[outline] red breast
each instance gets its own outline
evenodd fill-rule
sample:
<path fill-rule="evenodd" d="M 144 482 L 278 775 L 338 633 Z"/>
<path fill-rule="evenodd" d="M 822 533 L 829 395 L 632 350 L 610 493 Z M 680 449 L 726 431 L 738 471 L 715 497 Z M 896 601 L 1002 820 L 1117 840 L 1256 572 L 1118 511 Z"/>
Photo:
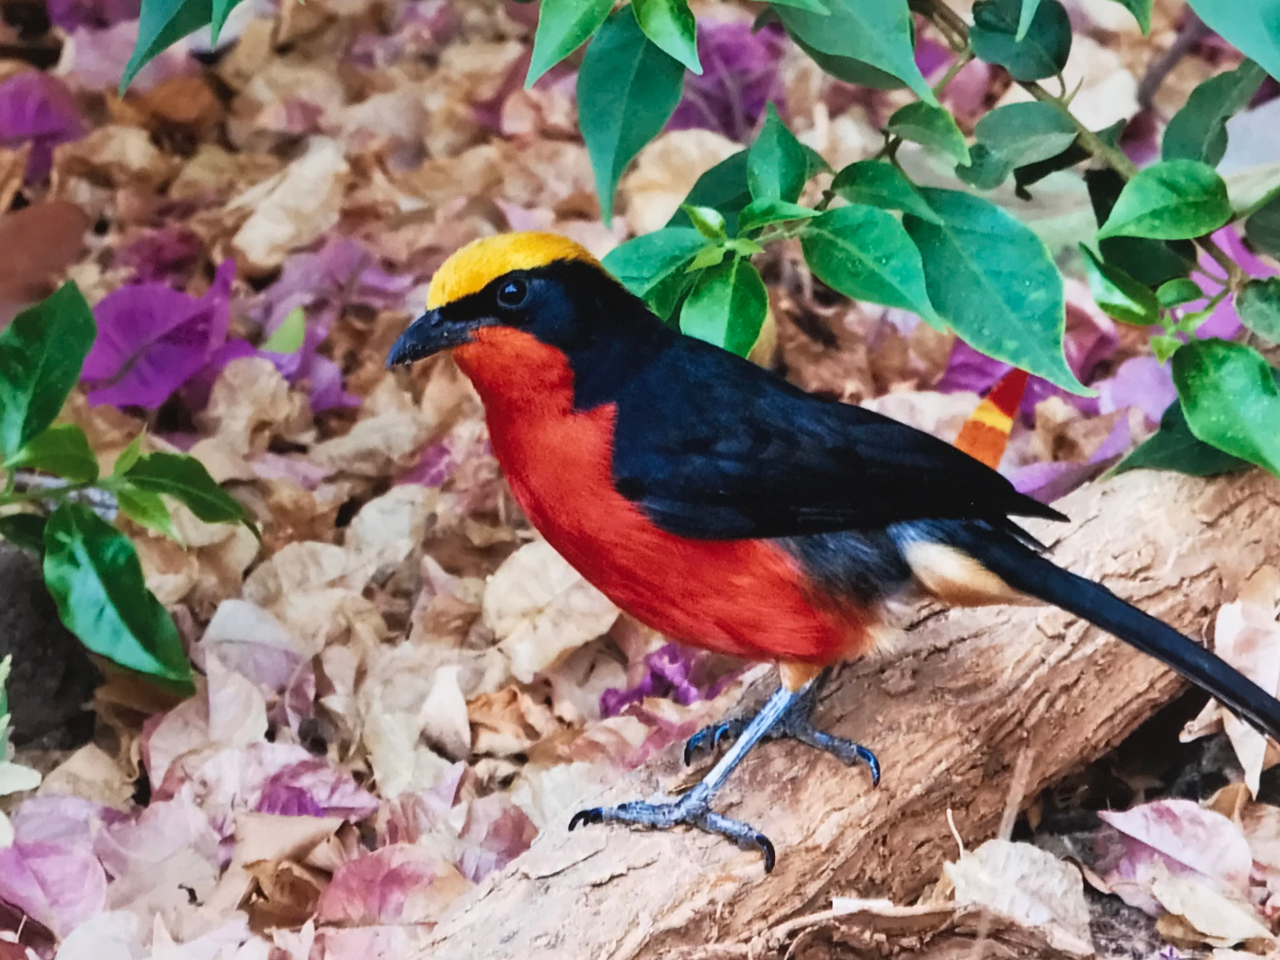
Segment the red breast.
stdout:
<path fill-rule="evenodd" d="M 584 412 L 573 408 L 573 372 L 565 354 L 527 334 L 504 326 L 477 330 L 474 341 L 455 350 L 455 360 L 476 386 L 484 404 L 493 447 L 515 497 L 533 525 L 580 573 L 628 613 L 675 640 L 750 659 L 787 659 L 826 664 L 858 653 L 868 645 L 868 614 L 821 594 L 791 557 L 768 540 L 694 540 L 667 533 L 650 522 L 636 505 L 615 491 L 611 470 L 616 404 L 606 404 Z"/>

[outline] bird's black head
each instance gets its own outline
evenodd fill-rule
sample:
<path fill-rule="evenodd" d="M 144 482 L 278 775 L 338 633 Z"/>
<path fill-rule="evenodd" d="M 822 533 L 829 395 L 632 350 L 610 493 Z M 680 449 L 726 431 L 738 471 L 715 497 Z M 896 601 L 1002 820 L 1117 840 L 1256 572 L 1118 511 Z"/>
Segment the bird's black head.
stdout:
<path fill-rule="evenodd" d="M 428 311 L 410 325 L 388 353 L 388 367 L 408 363 L 442 351 L 477 343 L 480 330 L 503 327 L 527 333 L 542 343 L 568 353 L 576 352 L 601 337 L 617 336 L 628 320 L 635 320 L 637 302 L 583 247 L 559 235 L 539 233 L 504 234 L 474 242 L 455 253 L 437 270 L 428 292 Z M 645 326 L 656 322 L 641 306 Z"/>

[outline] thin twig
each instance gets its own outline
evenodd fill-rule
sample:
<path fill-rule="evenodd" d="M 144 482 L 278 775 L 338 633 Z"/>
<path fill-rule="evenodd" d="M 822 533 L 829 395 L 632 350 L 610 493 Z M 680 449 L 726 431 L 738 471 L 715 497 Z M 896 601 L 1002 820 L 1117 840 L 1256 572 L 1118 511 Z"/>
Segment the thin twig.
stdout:
<path fill-rule="evenodd" d="M 1137 99 L 1142 110 L 1151 109 L 1155 95 L 1164 81 L 1181 60 L 1185 58 L 1199 43 L 1211 34 L 1210 30 L 1188 5 L 1184 11 L 1184 21 L 1170 47 L 1150 63 L 1138 87 Z"/>
<path fill-rule="evenodd" d="M 100 487 L 88 485 L 72 485 L 63 480 L 29 471 L 16 471 L 12 476 L 13 488 L 0 499 L 0 506 L 24 503 L 39 503 L 50 509 L 63 502 L 83 503 L 104 519 L 110 521 L 114 519 L 119 509 L 117 499 L 113 493 Z"/>

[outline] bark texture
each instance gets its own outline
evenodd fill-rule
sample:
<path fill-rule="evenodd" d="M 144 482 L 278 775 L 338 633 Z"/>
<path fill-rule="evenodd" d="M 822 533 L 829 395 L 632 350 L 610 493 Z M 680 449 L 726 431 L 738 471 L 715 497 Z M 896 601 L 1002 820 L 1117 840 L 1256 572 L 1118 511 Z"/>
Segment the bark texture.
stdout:
<path fill-rule="evenodd" d="M 969 848 L 996 833 L 1011 793 L 1029 800 L 1043 787 L 1110 749 L 1181 688 L 1181 681 L 1161 665 L 1065 613 L 1044 606 L 921 612 L 894 653 L 843 668 L 827 690 L 816 717 L 824 728 L 871 746 L 885 767 L 882 785 L 873 791 L 864 768 L 847 768 L 792 742 L 765 744 L 746 760 L 716 801 L 716 809 L 760 827 L 778 847 L 778 867 L 766 877 L 759 855 L 685 829 L 660 834 L 599 825 L 574 833 L 549 825 L 527 853 L 467 896 L 435 931 L 427 955 L 434 959 L 638 960 L 645 957 L 791 957 L 806 916 L 827 910 L 833 896 L 909 900 L 938 877 L 941 863 L 957 855 L 946 812 Z M 1211 481 L 1140 471 L 1083 489 L 1058 504 L 1074 524 L 1028 524 L 1059 564 L 1109 584 L 1116 592 L 1202 641 L 1220 604 L 1233 598 L 1241 582 L 1264 562 L 1280 563 L 1280 482 L 1260 471 Z M 582 798 L 584 806 L 641 797 L 688 782 L 673 752 L 599 796 Z M 760 702 L 773 677 L 753 687 L 745 704 Z"/>

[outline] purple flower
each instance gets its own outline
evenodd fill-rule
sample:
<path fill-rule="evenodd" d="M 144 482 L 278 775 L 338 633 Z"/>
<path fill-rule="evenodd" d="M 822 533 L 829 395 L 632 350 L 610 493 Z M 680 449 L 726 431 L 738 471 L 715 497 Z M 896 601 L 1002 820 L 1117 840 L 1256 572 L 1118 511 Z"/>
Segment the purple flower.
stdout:
<path fill-rule="evenodd" d="M 691 73 L 686 76 L 683 97 L 668 125 L 668 129 L 707 128 L 718 132 L 743 143 L 749 139 L 767 104 L 772 101 L 783 107 L 783 91 L 777 68 L 787 43 L 784 31 L 776 24 L 770 24 L 753 34 L 750 24 L 741 22 L 699 23 L 697 47 L 704 73 L 700 76 Z"/>
<path fill-rule="evenodd" d="M 715 678 L 708 677 L 706 668 L 708 654 L 674 643 L 669 643 L 644 657 L 645 671 L 639 682 L 625 691 L 614 688 L 606 689 L 599 700 L 602 717 L 616 716 L 631 704 L 637 704 L 649 697 L 668 698 L 684 706 L 705 699 L 713 699 L 734 679 L 735 673 Z"/>
<path fill-rule="evenodd" d="M 219 266 L 212 286 L 203 298 L 197 299 L 162 284 L 146 283 L 122 287 L 100 301 L 94 311 L 99 332 L 82 371 L 82 379 L 91 387 L 88 396 L 91 405 L 137 406 L 147 409 L 159 408 L 169 396 L 201 370 L 224 344 L 228 330 L 230 287 L 235 270 L 234 261 L 226 260 Z"/>
<path fill-rule="evenodd" d="M 0 145 L 9 148 L 17 148 L 28 142 L 32 145 L 24 178 L 29 183 L 38 182 L 47 176 L 51 168 L 53 148 L 59 144 L 79 139 L 85 135 L 86 128 L 74 96 L 61 80 L 39 71 L 27 70 L 12 77 L 0 85 Z"/>
<path fill-rule="evenodd" d="M 1057 461 L 1030 464 L 1012 471 L 1009 478 L 1017 490 L 1044 503 L 1049 503 L 1063 496 L 1102 473 L 1120 459 L 1128 449 L 1132 439 L 1127 416 L 1119 416 L 1111 431 L 1094 452 L 1085 462 Z"/>
<path fill-rule="evenodd" d="M 360 405 L 360 398 L 344 391 L 341 370 L 335 362 L 319 353 L 318 348 L 327 335 L 319 326 L 308 326 L 302 346 L 295 353 L 280 353 L 262 350 L 243 339 L 228 341 L 214 353 L 203 367 L 191 377 L 183 391 L 184 402 L 193 410 L 202 409 L 207 403 L 213 386 L 223 369 L 235 360 L 247 357 L 260 357 L 269 360 L 292 385 L 304 380 L 310 384 L 310 403 L 313 412 Z"/>
<path fill-rule="evenodd" d="M 284 265 L 280 278 L 263 293 L 250 312 L 250 317 L 261 324 L 265 336 L 270 336 L 293 310 L 300 306 L 308 308 L 309 322 L 321 327 L 326 334 L 343 307 L 354 302 L 379 308 L 398 307 L 414 283 L 413 277 L 392 275 L 381 269 L 373 256 L 358 242 L 346 237 L 331 236 L 318 251 L 294 255 Z"/>
<path fill-rule="evenodd" d="M 106 28 L 124 21 L 137 20 L 140 14 L 141 0 L 47 0 L 46 7 L 50 22 L 68 32 L 81 27 Z"/>
<path fill-rule="evenodd" d="M 117 251 L 115 263 L 134 270 L 133 282 L 184 285 L 191 279 L 204 248 L 203 243 L 197 234 L 180 224 L 171 224 L 159 229 L 148 230 Z"/>
<path fill-rule="evenodd" d="M 1166 409 L 1177 397 L 1169 365 L 1160 363 L 1154 356 L 1137 356 L 1124 361 L 1117 370 L 1114 376 L 1099 382 L 1095 385 L 1099 393 L 1099 411 L 1104 414 L 1130 407 L 1139 407 L 1148 421 L 1152 423 L 1159 423 Z"/>
<path fill-rule="evenodd" d="M 947 47 L 926 36 L 921 38 L 917 42 L 914 54 L 917 67 L 926 78 L 932 79 L 933 75 L 954 62 L 955 54 Z"/>

